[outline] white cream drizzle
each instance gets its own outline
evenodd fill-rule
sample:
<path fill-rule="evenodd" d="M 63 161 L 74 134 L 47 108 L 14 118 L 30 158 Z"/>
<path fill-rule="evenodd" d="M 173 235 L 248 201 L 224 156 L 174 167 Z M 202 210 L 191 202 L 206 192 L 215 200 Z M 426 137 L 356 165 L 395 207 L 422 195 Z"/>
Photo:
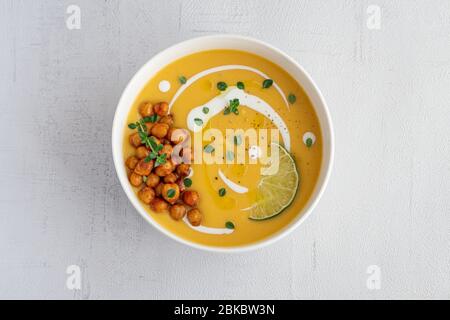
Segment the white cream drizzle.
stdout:
<path fill-rule="evenodd" d="M 287 150 L 290 151 L 290 135 L 285 123 L 270 105 L 263 100 L 255 96 L 246 93 L 242 90 L 240 90 L 235 87 L 230 87 L 227 91 L 214 98 L 207 103 L 191 110 L 188 116 L 187 123 L 189 129 L 194 132 L 200 131 L 205 124 L 214 116 L 223 110 L 231 99 L 239 99 L 240 103 L 270 118 L 277 127 L 280 132 Z M 203 77 L 213 73 L 229 70 L 244 70 L 251 71 L 258 74 L 267 79 L 270 78 L 266 74 L 254 68 L 242 65 L 225 65 L 205 70 L 189 78 L 186 83 L 178 89 L 169 105 L 169 112 L 173 105 L 181 94 L 192 84 Z M 233 233 L 235 229 L 221 228 L 213 228 L 200 225 L 195 227 L 190 224 L 186 216 L 182 219 L 189 227 L 199 232 L 203 233 L 220 235 Z M 247 193 L 249 189 L 236 183 L 226 178 L 219 168 L 219 175 L 224 182 L 229 188 L 238 193 Z M 273 86 L 280 94 L 287 108 L 290 109 L 286 96 L 279 86 L 274 81 Z M 164 83 L 160 82 L 159 88 L 163 92 L 170 90 L 170 84 Z M 194 119 L 201 119 L 203 124 L 200 126 L 195 123 Z M 203 107 L 208 107 L 210 112 L 203 114 Z M 192 168 L 189 177 L 193 175 Z"/>
<path fill-rule="evenodd" d="M 171 86 L 170 82 L 166 80 L 162 80 L 159 84 L 160 85 L 158 87 L 160 91 L 164 93 L 169 91 L 171 87 Z"/>
<path fill-rule="evenodd" d="M 218 174 L 219 176 L 227 186 L 235 192 L 241 194 L 247 193 L 248 192 L 248 188 L 240 185 L 227 178 L 219 168 Z"/>
<path fill-rule="evenodd" d="M 248 151 L 249 155 L 249 157 L 252 159 L 258 159 L 261 155 L 261 148 L 258 146 L 253 145 L 251 146 L 250 147 Z"/>
<path fill-rule="evenodd" d="M 271 119 L 278 129 L 283 139 L 285 147 L 289 152 L 290 148 L 290 135 L 286 125 L 280 116 L 268 103 L 256 96 L 246 93 L 246 92 L 235 87 L 230 87 L 228 90 L 212 99 L 203 105 L 193 108 L 189 113 L 187 119 L 187 125 L 190 130 L 194 132 L 199 132 L 208 122 L 214 116 L 223 111 L 228 104 L 230 100 L 239 99 L 241 105 L 244 105 L 262 114 Z M 208 107 L 209 111 L 206 115 L 203 111 L 204 107 Z M 201 119 L 201 125 L 197 120 L 196 124 L 196 119 Z"/>
<path fill-rule="evenodd" d="M 180 95 L 193 83 L 203 77 L 213 73 L 229 70 L 245 70 L 253 72 L 258 74 L 267 79 L 269 78 L 269 76 L 257 69 L 248 66 L 240 65 L 224 65 L 205 70 L 196 74 L 188 79 L 186 83 L 178 89 L 171 101 L 169 105 L 169 113 L 171 108 Z M 277 84 L 275 81 L 272 86 L 278 91 L 286 105 L 287 108 L 290 109 L 290 107 L 285 94 Z"/>
<path fill-rule="evenodd" d="M 222 228 L 216 228 L 208 227 L 200 225 L 201 226 L 192 226 L 188 220 L 186 216 L 183 219 L 184 222 L 192 229 L 199 232 L 203 233 L 219 235 L 226 234 L 230 234 L 234 232 L 234 229 Z"/>

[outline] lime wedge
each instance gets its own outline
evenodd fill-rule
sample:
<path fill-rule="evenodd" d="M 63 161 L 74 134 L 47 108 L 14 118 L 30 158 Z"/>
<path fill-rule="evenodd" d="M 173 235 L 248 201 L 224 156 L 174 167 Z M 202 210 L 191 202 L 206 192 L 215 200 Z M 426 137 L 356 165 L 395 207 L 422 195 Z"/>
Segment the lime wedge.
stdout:
<path fill-rule="evenodd" d="M 249 218 L 253 220 L 263 220 L 271 218 L 279 214 L 293 202 L 299 186 L 299 175 L 294 160 L 285 148 L 278 144 L 272 144 L 272 153 L 274 148 L 278 148 L 279 156 L 278 170 L 273 173 L 273 163 L 267 171 L 272 173 L 262 176 L 258 185 L 255 204 L 248 209 L 249 213 Z"/>

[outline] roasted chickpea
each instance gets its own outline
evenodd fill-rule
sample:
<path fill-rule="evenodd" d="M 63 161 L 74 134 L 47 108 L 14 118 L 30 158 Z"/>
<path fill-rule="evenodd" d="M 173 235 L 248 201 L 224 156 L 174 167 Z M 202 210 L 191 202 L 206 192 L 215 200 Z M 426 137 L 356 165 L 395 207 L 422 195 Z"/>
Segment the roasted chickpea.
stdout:
<path fill-rule="evenodd" d="M 142 142 L 140 138 L 138 132 L 134 133 L 129 136 L 129 140 L 130 144 L 137 148 L 138 147 L 142 144 Z"/>
<path fill-rule="evenodd" d="M 139 187 L 143 182 L 143 178 L 142 176 L 137 174 L 133 172 L 130 176 L 129 179 L 130 182 L 132 186 Z"/>
<path fill-rule="evenodd" d="M 147 132 L 151 132 L 151 130 L 155 123 L 149 122 L 148 122 L 144 123 L 144 124 L 147 130 Z"/>
<path fill-rule="evenodd" d="M 160 164 L 157 168 L 156 166 L 155 172 L 158 176 L 163 177 L 169 174 L 175 170 L 174 166 L 171 160 L 167 160 L 166 162 L 161 165 Z"/>
<path fill-rule="evenodd" d="M 160 177 L 157 175 L 153 173 L 150 173 L 147 178 L 146 185 L 149 187 L 155 188 L 159 183 L 160 181 Z"/>
<path fill-rule="evenodd" d="M 201 212 L 197 209 L 196 208 L 188 211 L 187 216 L 188 219 L 192 226 L 198 226 L 200 225 L 202 220 L 202 216 Z"/>
<path fill-rule="evenodd" d="M 169 204 L 165 201 L 159 198 L 154 198 L 150 204 L 151 207 L 155 212 L 160 213 L 167 211 L 169 207 Z"/>
<path fill-rule="evenodd" d="M 139 112 L 142 117 L 146 117 L 150 116 L 154 114 L 153 107 L 153 105 L 149 102 L 143 102 L 139 107 Z"/>
<path fill-rule="evenodd" d="M 170 125 L 168 126 L 173 126 L 174 123 L 173 116 L 169 114 L 170 115 L 167 115 L 163 117 L 159 120 L 159 123 L 164 123 Z"/>
<path fill-rule="evenodd" d="M 188 205 L 193 207 L 197 205 L 199 201 L 199 196 L 197 192 L 196 191 L 188 190 L 183 193 L 182 198 L 183 202 Z"/>
<path fill-rule="evenodd" d="M 161 150 L 160 149 L 159 154 L 166 154 L 166 159 L 169 159 L 171 156 L 173 151 L 173 147 L 169 144 L 165 144 Z"/>
<path fill-rule="evenodd" d="M 178 204 L 174 204 L 170 209 L 170 216 L 175 220 L 180 220 L 184 217 L 186 213 L 186 208 L 182 205 Z"/>
<path fill-rule="evenodd" d="M 156 136 L 158 138 L 162 138 L 166 136 L 168 132 L 169 128 L 169 125 L 164 123 L 158 123 L 154 125 L 151 130 L 152 135 Z"/>
<path fill-rule="evenodd" d="M 136 157 L 139 159 L 143 159 L 147 157 L 149 155 L 150 151 L 144 146 L 141 146 L 136 149 Z"/>
<path fill-rule="evenodd" d="M 134 156 L 129 156 L 131 157 L 128 157 L 125 163 L 127 167 L 131 170 L 134 170 L 139 160 Z"/>
<path fill-rule="evenodd" d="M 163 184 L 162 182 L 158 184 L 155 189 L 155 193 L 157 196 L 161 196 L 163 187 L 164 186 L 164 182 Z"/>
<path fill-rule="evenodd" d="M 165 102 L 161 102 L 155 105 L 154 106 L 154 112 L 160 116 L 162 117 L 168 114 L 169 107 L 167 103 Z"/>
<path fill-rule="evenodd" d="M 164 185 L 162 189 L 162 195 L 165 200 L 171 204 L 173 204 L 179 199 L 180 193 L 178 185 L 174 183 L 173 183 L 164 184 Z"/>
<path fill-rule="evenodd" d="M 177 181 L 178 177 L 175 173 L 171 173 L 167 175 L 163 179 L 165 183 L 175 183 Z"/>
<path fill-rule="evenodd" d="M 148 187 L 143 187 L 138 193 L 138 197 L 146 204 L 150 204 L 151 202 L 155 197 L 155 192 L 152 188 Z"/>
<path fill-rule="evenodd" d="M 176 171 L 179 176 L 184 177 L 188 176 L 190 172 L 190 165 L 182 163 L 183 164 L 178 165 L 176 169 Z"/>
<path fill-rule="evenodd" d="M 144 158 L 137 163 L 137 164 L 133 172 L 139 175 L 146 176 L 150 174 L 153 168 L 154 162 L 153 160 L 146 162 L 145 162 Z"/>

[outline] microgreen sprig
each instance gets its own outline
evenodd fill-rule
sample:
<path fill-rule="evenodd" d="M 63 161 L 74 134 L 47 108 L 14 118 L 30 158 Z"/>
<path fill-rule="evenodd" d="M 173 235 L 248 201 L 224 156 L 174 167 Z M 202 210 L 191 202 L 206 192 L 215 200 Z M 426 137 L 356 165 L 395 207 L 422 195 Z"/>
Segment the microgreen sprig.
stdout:
<path fill-rule="evenodd" d="M 135 123 L 131 123 L 127 126 L 131 129 L 137 129 L 140 138 L 142 142 L 145 146 L 151 150 L 150 154 L 143 160 L 148 163 L 155 158 L 155 167 L 156 167 L 165 163 L 167 157 L 166 153 L 159 155 L 159 153 L 163 148 L 163 144 L 157 144 L 154 137 L 149 137 L 147 131 L 147 127 L 145 123 L 151 122 L 154 123 L 157 119 L 157 115 L 152 115 L 154 116 L 146 117 L 141 119 Z"/>
<path fill-rule="evenodd" d="M 224 115 L 229 115 L 227 114 L 233 113 L 237 115 L 239 114 L 239 112 L 238 108 L 240 104 L 240 103 L 239 99 L 235 98 L 236 99 L 230 100 L 229 104 L 224 110 Z"/>
<path fill-rule="evenodd" d="M 159 155 L 159 152 L 163 149 L 163 145 L 161 144 L 157 144 L 153 137 L 150 137 L 146 136 L 145 142 L 146 146 L 150 148 L 151 150 L 150 154 L 146 157 L 144 161 L 147 162 L 152 161 L 150 160 L 156 159 L 155 162 L 155 167 L 159 167 L 158 166 L 163 164 L 166 162 L 167 154 L 165 153 Z"/>

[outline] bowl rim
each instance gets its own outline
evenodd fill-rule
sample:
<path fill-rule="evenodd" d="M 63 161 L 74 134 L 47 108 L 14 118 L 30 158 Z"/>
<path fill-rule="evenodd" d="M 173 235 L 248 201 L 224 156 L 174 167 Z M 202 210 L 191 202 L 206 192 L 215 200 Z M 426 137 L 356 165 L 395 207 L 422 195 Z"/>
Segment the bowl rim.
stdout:
<path fill-rule="evenodd" d="M 131 204 L 148 223 L 165 235 L 179 243 L 186 245 L 193 248 L 211 252 L 228 253 L 236 253 L 252 251 L 258 249 L 268 246 L 280 240 L 290 234 L 296 229 L 308 218 L 319 202 L 325 190 L 330 178 L 334 161 L 334 155 L 335 141 L 333 126 L 328 106 L 320 90 L 309 74 L 297 61 L 281 50 L 264 41 L 250 37 L 240 35 L 226 34 L 217 34 L 191 38 L 177 43 L 167 48 L 152 56 L 132 77 L 127 84 L 121 95 L 114 114 L 112 129 L 112 151 L 114 166 L 116 173 L 122 188 Z M 321 122 L 322 136 L 325 136 L 323 121 L 328 128 L 328 140 L 329 147 L 327 160 L 322 155 L 322 160 L 321 171 L 325 170 L 321 184 L 316 186 L 314 191 L 305 207 L 301 210 L 303 213 L 295 222 L 295 220 L 277 232 L 256 242 L 238 246 L 225 247 L 204 245 L 183 238 L 171 232 L 162 226 L 151 217 L 145 210 L 128 182 L 128 178 L 119 171 L 120 166 L 123 166 L 123 155 L 118 153 L 118 149 L 123 150 L 115 145 L 116 135 L 120 137 L 119 141 L 123 141 L 123 127 L 119 127 L 120 120 L 119 116 L 119 112 L 125 102 L 128 93 L 132 88 L 138 77 L 153 61 L 172 51 L 177 49 L 199 41 L 208 41 L 211 40 L 237 40 L 255 44 L 271 51 L 285 59 L 291 64 L 297 68 L 309 84 L 310 89 L 314 91 L 323 109 L 323 118 Z M 310 93 L 306 92 L 305 83 L 300 83 L 310 99 Z M 202 49 L 195 52 L 200 52 L 207 49 Z M 316 104 L 312 103 L 314 108 Z"/>

